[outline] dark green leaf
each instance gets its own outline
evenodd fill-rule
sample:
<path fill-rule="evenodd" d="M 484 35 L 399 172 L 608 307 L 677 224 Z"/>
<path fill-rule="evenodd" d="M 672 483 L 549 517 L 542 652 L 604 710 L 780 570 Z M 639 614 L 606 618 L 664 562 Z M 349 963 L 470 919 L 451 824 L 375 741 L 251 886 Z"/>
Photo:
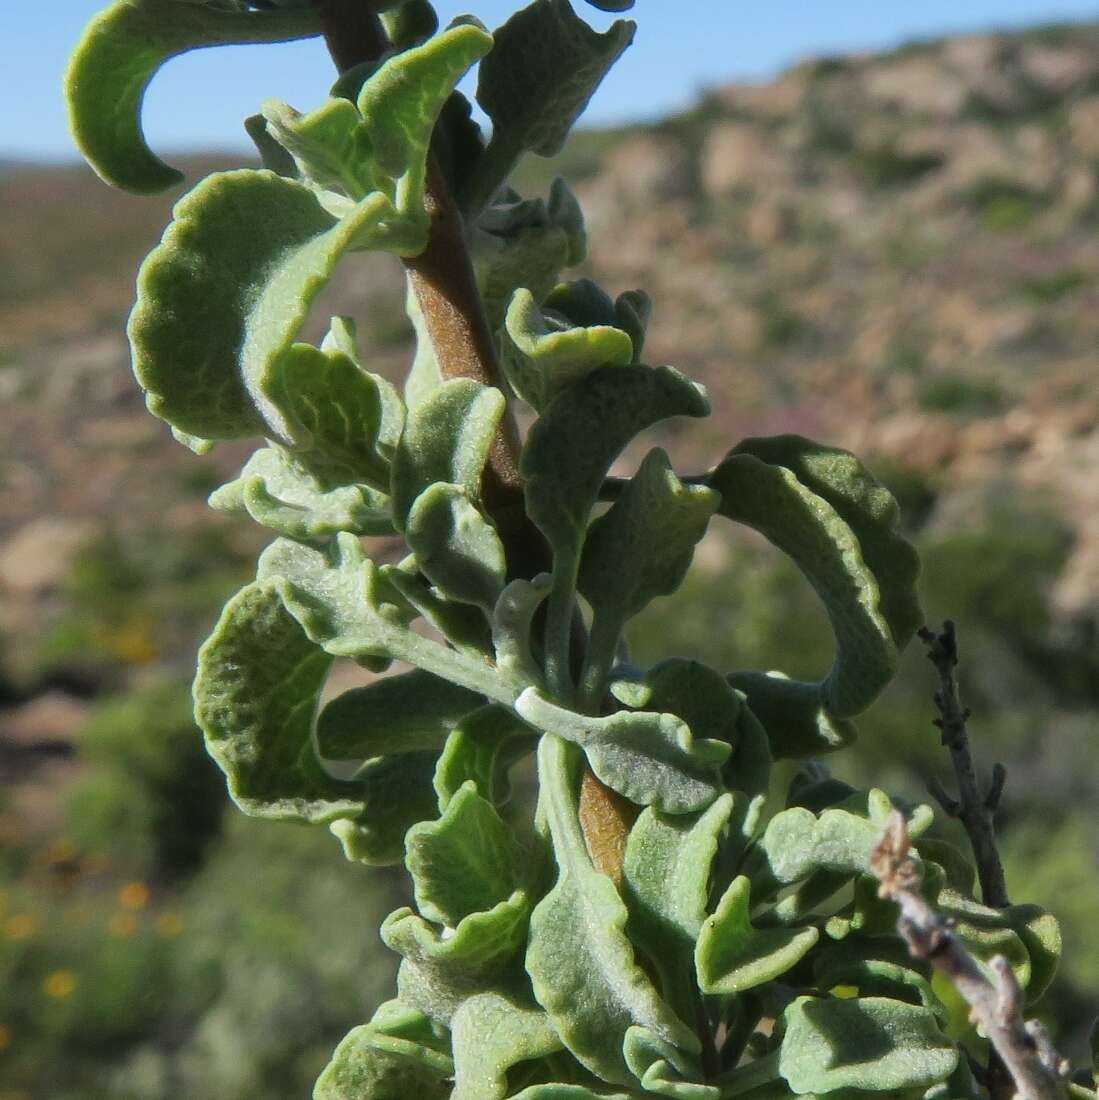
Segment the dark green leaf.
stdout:
<path fill-rule="evenodd" d="M 480 795 L 494 806 L 503 802 L 508 795 L 507 768 L 530 748 L 532 733 L 510 709 L 498 706 L 488 706 L 465 716 L 457 725 L 448 738 L 436 770 L 434 784 L 439 801 L 440 812 L 446 809 L 451 800 L 464 784 L 472 782 Z"/>
<path fill-rule="evenodd" d="M 559 152 L 570 130 L 610 67 L 632 41 L 635 24 L 619 20 L 604 35 L 596 32 L 576 16 L 566 0 L 537 0 L 513 16 L 494 33 L 495 46 L 479 68 L 477 100 L 493 122 L 493 136 L 465 196 L 466 207 L 476 211 L 491 198 L 523 151 L 530 150 L 547 157 Z"/>

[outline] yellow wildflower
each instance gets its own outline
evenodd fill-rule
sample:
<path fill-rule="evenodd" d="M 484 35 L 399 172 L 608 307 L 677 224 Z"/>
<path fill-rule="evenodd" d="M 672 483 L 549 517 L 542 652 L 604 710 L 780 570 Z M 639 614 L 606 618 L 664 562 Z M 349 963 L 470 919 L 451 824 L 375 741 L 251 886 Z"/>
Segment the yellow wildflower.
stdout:
<path fill-rule="evenodd" d="M 37 930 L 37 918 L 31 913 L 24 912 L 12 915 L 5 923 L 4 927 L 7 937 L 14 940 L 27 939 Z"/>
<path fill-rule="evenodd" d="M 42 985 L 43 992 L 48 996 L 55 999 L 64 999 L 71 995 L 76 985 L 76 978 L 72 971 L 66 970 L 56 970 L 47 975 L 44 979 Z"/>
<path fill-rule="evenodd" d="M 144 908 L 149 899 L 149 889 L 145 883 L 138 881 L 133 881 L 120 888 L 117 896 L 121 905 L 132 910 L 138 910 Z"/>
<path fill-rule="evenodd" d="M 115 913 L 108 922 L 108 929 L 111 935 L 118 938 L 127 938 L 133 935 L 136 930 L 137 924 L 136 918 L 130 913 Z"/>
<path fill-rule="evenodd" d="M 169 938 L 176 936 L 182 931 L 184 922 L 181 916 L 175 912 L 165 912 L 158 917 L 155 925 L 157 933 L 162 937 Z"/>

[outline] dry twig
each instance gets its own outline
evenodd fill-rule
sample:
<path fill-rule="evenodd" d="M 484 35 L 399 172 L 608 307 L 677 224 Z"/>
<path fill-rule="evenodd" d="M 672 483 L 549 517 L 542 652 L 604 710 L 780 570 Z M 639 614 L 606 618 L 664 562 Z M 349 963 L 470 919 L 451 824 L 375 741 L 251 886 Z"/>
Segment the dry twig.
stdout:
<path fill-rule="evenodd" d="M 925 959 L 937 970 L 948 976 L 970 1007 L 970 1020 L 980 1026 L 1009 1073 L 1022 1100 L 1065 1100 L 1069 1064 L 1058 1055 L 1046 1031 L 1037 1021 L 1023 1021 L 1023 997 L 1007 959 L 998 955 L 989 962 L 995 979 L 991 982 L 951 929 L 951 923 L 936 911 L 920 893 L 920 875 L 909 855 L 909 840 L 904 816 L 894 810 L 872 854 L 871 867 L 880 884 L 879 895 L 899 904 L 898 930 L 914 958 Z"/>
<path fill-rule="evenodd" d="M 938 634 L 925 627 L 918 634 L 928 647 L 928 656 L 939 672 L 940 686 L 934 697 L 941 716 L 933 722 L 942 731 L 942 742 L 950 751 L 958 786 L 959 798 L 951 798 L 939 783 L 933 779 L 927 786 L 946 813 L 959 819 L 967 832 L 974 853 L 984 903 L 997 909 L 1009 905 L 1004 872 L 996 844 L 993 817 L 1002 795 L 1006 774 L 1002 764 L 995 764 L 990 788 L 983 795 L 980 791 L 970 748 L 966 724 L 971 712 L 961 704 L 956 673 L 958 654 L 954 622 L 947 620 Z"/>

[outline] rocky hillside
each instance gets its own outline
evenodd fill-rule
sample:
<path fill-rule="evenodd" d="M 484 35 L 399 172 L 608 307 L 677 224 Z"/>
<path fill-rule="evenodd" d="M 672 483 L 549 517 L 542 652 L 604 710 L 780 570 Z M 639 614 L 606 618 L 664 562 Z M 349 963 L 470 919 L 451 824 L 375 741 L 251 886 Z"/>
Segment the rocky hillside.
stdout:
<path fill-rule="evenodd" d="M 891 54 L 806 62 L 769 84 L 715 88 L 691 112 L 652 127 L 579 134 L 559 162 L 527 171 L 533 185 L 559 169 L 573 181 L 589 216 L 590 271 L 614 291 L 643 285 L 657 303 L 648 358 L 674 363 L 708 383 L 716 408 L 708 435 L 679 456 L 684 466 L 710 464 L 741 434 L 795 430 L 876 456 L 883 471 L 918 481 L 931 525 L 961 527 L 995 499 L 1029 493 L 1067 528 L 1074 541 L 1053 595 L 1062 615 L 1080 620 L 1099 612 L 1099 277 L 1099 27 L 1072 27 L 920 44 Z M 79 575 L 81 549 L 112 539 L 153 575 L 215 543 L 219 560 L 240 566 L 254 536 L 209 519 L 202 499 L 239 457 L 231 447 L 199 462 L 146 414 L 127 368 L 122 325 L 132 294 L 133 271 L 167 218 L 171 199 L 143 200 L 113 193 L 82 169 L 19 169 L 0 177 L 0 380 L 6 444 L 0 469 L 0 583 L 6 691 L 13 700 L 33 687 L 49 654 L 104 650 L 137 667 L 165 655 L 147 623 L 115 622 L 56 641 L 73 595 L 96 583 Z M 408 337 L 395 265 L 352 269 L 323 306 L 365 315 L 379 368 L 398 376 L 408 355 Z M 195 161 L 195 175 L 218 165 Z"/>

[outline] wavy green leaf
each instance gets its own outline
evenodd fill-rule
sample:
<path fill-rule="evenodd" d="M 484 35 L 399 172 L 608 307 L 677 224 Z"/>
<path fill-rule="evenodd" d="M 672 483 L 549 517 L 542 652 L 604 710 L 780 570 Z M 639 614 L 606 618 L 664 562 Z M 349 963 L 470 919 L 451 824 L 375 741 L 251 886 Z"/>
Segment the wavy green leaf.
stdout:
<path fill-rule="evenodd" d="M 387 381 L 362 369 L 354 359 L 339 349 L 321 350 L 306 344 L 293 344 L 280 360 L 280 392 L 271 395 L 290 430 L 298 461 L 309 468 L 326 488 L 363 483 L 381 492 L 389 492 L 390 465 L 382 429 L 390 433 L 389 446 L 395 446 L 402 425 L 385 424 L 387 410 L 399 404 L 399 397 Z"/>
<path fill-rule="evenodd" d="M 634 1026 L 627 1031 L 623 1051 L 628 1067 L 641 1083 L 646 1094 L 654 1094 L 678 1100 L 719 1100 L 721 1093 L 716 1086 L 703 1084 L 693 1079 L 701 1075 L 696 1059 L 684 1056 L 683 1052 L 644 1027 Z"/>
<path fill-rule="evenodd" d="M 553 180 L 547 201 L 524 204 L 521 216 L 516 210 L 518 203 L 505 199 L 486 210 L 473 228 L 471 249 L 476 275 L 490 326 L 495 333 L 502 327 L 508 307 L 518 289 L 526 288 L 539 303 L 554 289 L 563 268 L 581 263 L 586 256 L 586 234 L 579 204 L 563 180 L 558 177 Z"/>
<path fill-rule="evenodd" d="M 933 1014 L 924 1008 L 885 998 L 860 998 L 852 1000 L 800 997 L 785 1010 L 783 1017 L 786 1028 L 779 1060 L 780 1072 L 796 1093 L 829 1093 L 839 1089 L 853 1088 L 879 1091 L 930 1086 L 951 1076 L 958 1062 L 958 1051 L 940 1030 Z"/>
<path fill-rule="evenodd" d="M 668 417 L 683 415 L 701 417 L 710 409 L 702 391 L 671 368 L 639 366 L 602 367 L 561 392 L 531 428 L 521 458 L 521 472 L 524 477 L 527 512 L 549 541 L 554 553 L 553 582 L 548 615 L 546 664 L 551 686 L 561 695 L 570 679 L 568 667 L 569 638 L 575 582 L 589 517 L 611 463 L 636 434 Z"/>
<path fill-rule="evenodd" d="M 427 489 L 437 483 L 454 484 L 464 489 L 470 501 L 479 502 L 481 477 L 498 424 L 505 407 L 505 400 L 499 390 L 483 386 L 472 379 L 458 378 L 444 382 L 422 402 L 411 409 L 394 459 L 392 471 L 392 493 L 395 523 L 403 530 L 414 502 Z"/>
<path fill-rule="evenodd" d="M 543 738 L 539 751 L 539 777 L 542 802 L 557 860 L 558 882 L 536 908 L 531 919 L 527 964 L 536 997 L 567 1047 L 587 1068 L 609 1083 L 631 1085 L 637 1082 L 622 1053 L 627 1031 L 637 1024 L 689 1054 L 698 1053 L 698 1039 L 661 998 L 636 962 L 631 944 L 625 933 L 628 912 L 611 881 L 593 868 L 578 820 L 578 768 L 582 754 L 552 734 Z"/>
<path fill-rule="evenodd" d="M 420 1012 L 395 1000 L 381 1005 L 370 1023 L 354 1028 L 338 1045 L 331 1060 L 317 1081 L 313 1094 L 314 1100 L 406 1100 L 411 1096 L 423 1100 L 446 1100 L 450 1095 L 450 1081 L 454 1068 L 445 1031 Z"/>
<path fill-rule="evenodd" d="M 441 749 L 450 733 L 463 716 L 484 704 L 481 696 L 429 673 L 414 669 L 407 673 L 385 677 L 364 686 L 350 689 L 327 703 L 317 719 L 316 742 L 322 758 L 335 761 L 363 761 L 379 756 Z"/>
<path fill-rule="evenodd" d="M 572 126 L 609 69 L 633 39 L 635 24 L 619 20 L 604 34 L 597 33 L 574 14 L 567 0 L 535 0 L 494 32 L 495 46 L 479 68 L 477 100 L 493 123 L 493 135 L 463 198 L 467 208 L 476 211 L 491 198 L 523 152 L 530 149 L 542 156 L 552 156 L 559 152 Z"/>
<path fill-rule="evenodd" d="M 395 218 L 387 198 L 372 193 L 338 221 L 326 212 L 307 187 L 267 171 L 240 170 L 211 175 L 181 200 L 159 246 L 147 257 L 138 276 L 138 297 L 128 325 L 135 372 L 151 411 L 181 431 L 211 441 L 266 433 L 292 446 L 293 429 L 277 402 L 281 392 L 281 364 L 311 305 L 346 250 L 366 245 L 410 255 L 424 247 L 424 233 Z"/>
<path fill-rule="evenodd" d="M 229 793 L 238 806 L 248 815 L 284 820 L 327 821 L 359 812 L 363 805 L 362 785 L 334 780 L 324 770 L 313 746 L 312 727 L 320 696 L 332 659 L 307 638 L 272 586 L 254 583 L 241 590 L 226 606 L 214 631 L 200 649 L 194 689 L 196 722 L 203 731 L 208 751 L 228 777 Z"/>
<path fill-rule="evenodd" d="M 407 863 L 419 912 L 428 919 L 454 928 L 470 913 L 487 911 L 509 898 L 519 885 L 519 869 L 522 853 L 510 830 L 491 803 L 478 794 L 474 782 L 469 781 L 453 795 L 439 819 L 414 826 L 406 837 Z"/>
<path fill-rule="evenodd" d="M 286 449 L 274 444 L 254 453 L 245 465 L 239 478 L 216 490 L 209 498 L 210 507 L 223 511 L 244 511 L 256 522 L 289 538 L 307 541 L 325 538 L 342 531 L 357 535 L 389 535 L 395 533 L 391 520 L 388 496 L 363 485 L 349 485 L 326 491 L 312 474 L 301 466 Z"/>
<path fill-rule="evenodd" d="M 526 688 L 513 705 L 517 713 L 534 728 L 555 734 L 582 747 L 594 773 L 602 782 L 638 805 L 651 805 L 666 813 L 689 813 L 705 808 L 723 792 L 719 769 L 731 750 L 726 742 L 695 738 L 686 723 L 675 714 L 624 710 L 606 717 L 587 716 L 560 707 L 545 698 L 536 688 Z"/>
<path fill-rule="evenodd" d="M 445 598 L 478 606 L 490 615 L 504 587 L 506 576 L 506 562 L 504 548 L 494 526 L 475 508 L 463 486 L 437 482 L 423 491 L 416 499 L 408 515 L 405 537 L 419 568 Z"/>
<path fill-rule="evenodd" d="M 388 756 L 370 761 L 355 776 L 363 792 L 363 807 L 359 815 L 331 822 L 329 829 L 340 842 L 346 859 L 372 866 L 388 866 L 402 862 L 405 856 L 405 837 L 410 828 L 420 822 L 435 818 L 437 810 L 432 782 L 439 755 L 437 750 Z"/>
<path fill-rule="evenodd" d="M 577 574 L 577 588 L 592 607 L 593 618 L 582 680 L 586 700 L 599 700 L 625 623 L 657 597 L 669 595 L 679 587 L 690 565 L 695 550 L 721 498 L 703 486 L 686 486 L 675 476 L 666 453 L 657 447 L 649 453 L 612 507 L 589 526 Z M 740 708 L 730 688 L 721 681 L 717 690 L 728 698 L 728 717 L 733 720 Z M 697 736 L 701 733 L 688 721 Z"/>
<path fill-rule="evenodd" d="M 517 997 L 491 992 L 469 997 L 455 1013 L 451 1022 L 455 1068 L 453 1100 L 504 1100 L 508 1092 L 508 1070 L 521 1062 L 543 1058 L 562 1049 L 562 1044 L 543 1010 Z"/>
<path fill-rule="evenodd" d="M 726 828 L 734 805 L 734 795 L 724 794 L 702 813 L 670 816 L 647 807 L 634 825 L 627 840 L 623 869 L 622 893 L 629 910 L 628 932 L 631 940 L 649 957 L 658 974 L 663 995 L 682 1019 L 690 1019 L 695 1007 L 694 947 L 705 920 L 711 870 L 722 832 Z"/>
<path fill-rule="evenodd" d="M 409 571 L 415 566 L 406 561 L 400 565 L 382 565 L 378 572 L 424 619 L 431 626 L 445 636 L 454 648 L 467 655 L 490 660 L 492 651 L 490 627 L 483 612 L 471 605 L 452 602 L 444 598 L 421 573 Z"/>
<path fill-rule="evenodd" d="M 830 990 L 839 985 L 856 988 L 860 996 L 881 996 L 918 1003 L 945 1020 L 945 1010 L 934 993 L 929 979 L 931 971 L 930 965 L 913 959 L 905 943 L 898 936 L 854 936 L 822 947 L 813 957 L 813 975 L 819 990 Z"/>
<path fill-rule="evenodd" d="M 865 709 L 892 677 L 896 669 L 897 647 L 881 608 L 879 582 L 865 562 L 857 535 L 828 501 L 803 485 L 792 470 L 769 464 L 751 454 L 734 452 L 711 473 L 708 483 L 722 494 L 721 514 L 756 529 L 792 558 L 823 600 L 836 638 L 836 656 L 832 669 L 818 687 L 820 703 L 830 714 L 843 718 Z M 769 685 L 772 692 L 788 692 L 803 710 L 808 704 L 796 698 L 805 692 L 790 680 Z M 758 716 L 762 708 L 753 702 L 751 690 L 738 682 Z"/>
<path fill-rule="evenodd" d="M 439 931 L 407 908 L 395 911 L 382 923 L 381 936 L 384 943 L 404 958 L 398 973 L 398 990 L 402 1000 L 417 1007 L 437 1022 L 448 1024 L 461 1004 L 471 996 L 493 990 L 506 990 L 518 987 L 523 947 L 526 941 L 531 903 L 525 891 L 518 890 L 490 910 L 469 914 L 455 928 Z"/>
<path fill-rule="evenodd" d="M 493 643 L 498 666 L 518 679 L 533 686 L 542 686 L 542 670 L 532 651 L 532 630 L 534 617 L 549 592 L 551 583 L 549 575 L 542 573 L 530 580 L 518 579 L 509 583 L 502 592 L 494 610 L 492 623 Z"/>
<path fill-rule="evenodd" d="M 318 14 L 309 7 L 246 13 L 226 11 L 168 0 L 117 0 L 90 22 L 70 59 L 63 83 L 70 128 L 79 149 L 99 176 L 108 183 L 138 193 L 154 193 L 178 184 L 184 177 L 155 156 L 146 143 L 141 122 L 141 110 L 146 89 L 159 68 L 170 59 L 192 49 L 234 43 L 281 42 L 320 33 Z"/>
<path fill-rule="evenodd" d="M 705 921 L 697 940 L 695 957 L 699 986 L 707 994 L 735 995 L 777 978 L 793 967 L 816 944 L 819 934 L 815 926 L 796 930 L 784 928 L 754 928 L 750 919 L 750 879 L 741 875 L 729 885 L 712 916 Z"/>
<path fill-rule="evenodd" d="M 877 581 L 879 606 L 898 649 L 903 648 L 924 620 L 916 587 L 920 567 L 917 552 L 900 532 L 900 509 L 894 496 L 877 481 L 856 456 L 846 451 L 825 446 L 797 435 L 782 435 L 773 437 L 745 439 L 731 453 L 749 453 L 765 462 L 791 470 L 802 485 L 829 503 L 857 537 L 863 559 Z"/>
<path fill-rule="evenodd" d="M 358 539 L 342 532 L 330 546 L 316 548 L 280 538 L 261 554 L 258 576 L 277 587 L 288 609 L 301 624 L 309 638 L 333 655 L 360 658 L 382 657 L 401 660 L 469 690 L 511 705 L 521 688 L 484 658 L 453 650 L 408 628 L 413 610 L 366 555 Z"/>
<path fill-rule="evenodd" d="M 530 290 L 522 288 L 515 291 L 504 321 L 501 360 L 509 381 L 518 396 L 539 411 L 562 389 L 599 367 L 634 362 L 632 341 L 626 333 L 609 325 L 582 327 L 573 326 L 540 308 Z"/>
<path fill-rule="evenodd" d="M 507 770 L 518 758 L 529 750 L 533 734 L 510 709 L 494 705 L 482 708 L 462 718 L 448 737 L 435 772 L 434 785 L 438 798 L 440 812 L 445 811 L 451 800 L 465 784 L 472 782 L 478 794 L 495 806 L 506 800 L 509 793 Z"/>

